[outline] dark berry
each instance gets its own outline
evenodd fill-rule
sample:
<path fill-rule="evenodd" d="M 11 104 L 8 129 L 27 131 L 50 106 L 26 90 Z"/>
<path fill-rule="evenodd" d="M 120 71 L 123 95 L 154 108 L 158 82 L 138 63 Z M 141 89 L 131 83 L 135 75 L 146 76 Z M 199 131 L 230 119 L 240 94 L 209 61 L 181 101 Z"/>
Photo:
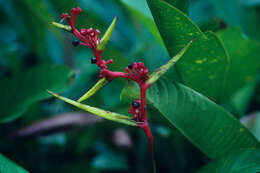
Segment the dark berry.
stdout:
<path fill-rule="evenodd" d="M 94 56 L 92 59 L 91 57 L 91 64 L 96 64 L 97 60 Z"/>
<path fill-rule="evenodd" d="M 140 105 L 140 103 L 135 101 L 135 102 L 132 103 L 132 104 L 134 108 L 138 108 Z"/>
<path fill-rule="evenodd" d="M 128 68 L 131 69 L 133 68 L 133 63 L 132 63 L 128 65 Z"/>
<path fill-rule="evenodd" d="M 72 43 L 73 46 L 77 47 L 79 45 L 79 41 L 78 40 L 74 40 Z"/>

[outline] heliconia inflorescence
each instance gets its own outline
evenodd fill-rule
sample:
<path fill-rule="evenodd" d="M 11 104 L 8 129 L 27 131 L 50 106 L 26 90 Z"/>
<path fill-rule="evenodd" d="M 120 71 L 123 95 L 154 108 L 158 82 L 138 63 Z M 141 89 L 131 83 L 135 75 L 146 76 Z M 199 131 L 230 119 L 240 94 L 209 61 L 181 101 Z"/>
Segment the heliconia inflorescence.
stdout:
<path fill-rule="evenodd" d="M 157 70 L 150 75 L 148 74 L 149 72 L 148 68 L 141 62 L 134 62 L 128 65 L 125 69 L 126 72 L 110 71 L 106 65 L 114 63 L 112 59 L 106 61 L 102 59 L 102 53 L 111 35 L 115 25 L 117 18 L 115 17 L 112 23 L 102 38 L 99 37 L 100 33 L 99 29 L 87 28 L 89 29 L 83 28 L 79 30 L 75 27 L 78 15 L 82 12 L 81 8 L 77 7 L 71 9 L 71 16 L 67 13 L 63 13 L 61 16 L 62 21 L 66 19 L 69 24 L 69 26 L 54 22 L 52 23 L 57 27 L 69 31 L 75 35 L 79 40 L 74 40 L 72 43 L 73 46 L 80 46 L 78 45 L 89 47 L 93 51 L 94 57 L 91 58 L 91 63 L 97 65 L 100 69 L 99 77 L 101 78 L 98 83 L 89 90 L 89 91 L 76 101 L 74 101 L 51 92 L 50 93 L 56 97 L 60 98 L 60 99 L 77 107 L 110 120 L 141 128 L 144 130 L 148 139 L 148 143 L 150 155 L 152 162 L 154 172 L 156 172 L 154 161 L 153 150 L 153 137 L 147 120 L 146 101 L 146 92 L 149 87 L 155 82 L 172 66 L 176 63 L 185 52 L 188 48 L 191 45 L 192 41 L 187 44 L 181 51 L 166 64 L 162 66 Z M 130 107 L 129 113 L 133 115 L 132 119 L 126 116 L 111 112 L 102 110 L 102 109 L 93 107 L 80 103 L 81 102 L 89 98 L 105 85 L 110 82 L 116 78 L 124 78 L 128 81 L 132 80 L 139 85 L 141 98 L 135 98 Z"/>

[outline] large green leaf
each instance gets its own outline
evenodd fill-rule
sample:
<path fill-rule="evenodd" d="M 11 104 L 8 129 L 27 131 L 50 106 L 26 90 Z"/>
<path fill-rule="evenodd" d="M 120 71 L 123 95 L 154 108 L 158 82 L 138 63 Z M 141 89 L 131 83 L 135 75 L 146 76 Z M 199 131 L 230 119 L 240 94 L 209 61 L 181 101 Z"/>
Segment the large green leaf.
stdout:
<path fill-rule="evenodd" d="M 0 153 L 0 172 L 3 173 L 28 173 L 28 171 L 24 170 L 24 169 L 17 165 L 13 162 L 8 159 L 2 155 Z"/>
<path fill-rule="evenodd" d="M 170 56 L 173 56 L 182 48 L 193 38 L 195 38 L 194 43 L 185 54 L 176 67 L 179 72 L 184 83 L 190 87 L 214 100 L 218 100 L 222 96 L 223 89 L 225 82 L 225 78 L 228 67 L 228 57 L 224 48 L 221 42 L 218 38 L 214 33 L 210 32 L 203 33 L 185 14 L 173 6 L 163 0 L 147 0 L 148 4 L 150 8 L 156 24 L 162 37 L 167 49 Z"/>
<path fill-rule="evenodd" d="M 23 114 L 31 104 L 37 101 L 51 97 L 46 91 L 47 88 L 56 92 L 62 92 L 69 86 L 70 80 L 73 74 L 67 67 L 59 65 L 60 66 L 54 65 L 41 65 L 33 68 L 25 72 L 11 78 L 8 78 L 0 81 L 0 92 L 1 98 L 0 103 L 1 107 L 0 114 L 0 122 L 5 122 L 13 120 L 17 118 Z"/>
<path fill-rule="evenodd" d="M 149 88 L 147 95 L 147 101 L 154 107 L 175 127 L 196 146 L 210 158 L 214 159 L 227 153 L 233 150 L 239 150 L 245 148 L 251 148 L 260 147 L 259 143 L 251 133 L 237 120 L 228 112 L 207 98 L 193 90 L 180 84 L 171 82 L 164 79 L 163 78 Z M 138 94 L 138 87 L 129 84 L 128 86 L 123 89 L 121 96 L 122 99 L 132 100 L 139 97 Z"/>
<path fill-rule="evenodd" d="M 225 90 L 225 96 L 229 96 L 236 92 L 244 86 L 249 84 L 253 82 L 257 77 L 259 72 L 260 66 L 260 46 L 259 42 L 249 39 L 244 36 L 239 28 L 230 28 L 218 33 L 226 49 L 230 56 L 230 68 L 229 73 L 227 76 L 227 84 Z"/>
<path fill-rule="evenodd" d="M 220 159 L 214 161 L 210 163 L 197 172 L 200 173 L 259 173 L 260 171 L 260 150 L 244 150 L 246 151 L 242 151 L 235 153 L 230 154 Z"/>

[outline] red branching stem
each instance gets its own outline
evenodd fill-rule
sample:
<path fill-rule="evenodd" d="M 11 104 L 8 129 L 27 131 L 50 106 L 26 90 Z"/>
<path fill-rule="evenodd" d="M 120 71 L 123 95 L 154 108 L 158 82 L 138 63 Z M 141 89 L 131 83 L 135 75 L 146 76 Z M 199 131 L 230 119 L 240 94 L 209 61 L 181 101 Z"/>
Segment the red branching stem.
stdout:
<path fill-rule="evenodd" d="M 123 72 L 113 72 L 105 68 L 103 69 L 101 69 L 100 74 L 101 79 L 103 77 L 104 77 L 110 81 L 111 81 L 116 78 L 121 78 L 119 77 L 124 78 L 128 78 L 128 74 Z"/>
<path fill-rule="evenodd" d="M 98 38 L 100 31 L 96 29 L 95 30 L 91 28 L 87 29 L 83 28 L 78 31 L 75 26 L 77 18 L 77 16 L 83 11 L 78 7 L 71 9 L 71 16 L 67 13 L 63 13 L 61 16 L 62 19 L 66 19 L 71 27 L 71 32 L 78 38 L 82 41 L 78 44 L 91 48 L 96 59 L 96 64 L 100 69 L 100 78 L 106 78 L 109 82 L 116 78 L 124 78 L 128 80 L 132 80 L 136 82 L 139 86 L 141 95 L 141 99 L 134 99 L 134 105 L 132 104 L 130 108 L 129 113 L 133 114 L 134 118 L 138 124 L 138 127 L 143 129 L 148 139 L 149 151 L 153 167 L 153 171 L 155 172 L 154 156 L 153 151 L 153 137 L 147 120 L 146 99 L 146 92 L 150 85 L 146 84 L 147 79 L 149 78 L 148 73 L 149 72 L 148 68 L 144 66 L 143 62 L 135 62 L 131 64 L 125 68 L 126 73 L 124 72 L 111 71 L 107 68 L 107 64 L 114 64 L 112 59 L 106 61 L 102 59 L 102 51 L 96 49 L 100 41 L 100 38 Z"/>

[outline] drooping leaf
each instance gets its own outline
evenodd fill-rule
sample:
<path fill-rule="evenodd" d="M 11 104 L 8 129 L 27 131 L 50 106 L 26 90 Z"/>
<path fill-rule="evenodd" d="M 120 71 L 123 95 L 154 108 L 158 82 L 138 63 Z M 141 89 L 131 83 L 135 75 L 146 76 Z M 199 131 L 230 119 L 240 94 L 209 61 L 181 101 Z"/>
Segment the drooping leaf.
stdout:
<path fill-rule="evenodd" d="M 12 161 L 8 159 L 1 154 L 0 155 L 0 172 L 3 173 L 28 173 L 28 171 L 24 170 L 24 169 L 17 165 Z"/>
<path fill-rule="evenodd" d="M 228 112 L 204 96 L 189 88 L 180 84 L 171 82 L 164 79 L 162 79 L 151 86 L 148 90 L 147 97 L 147 101 L 154 107 L 175 127 L 196 146 L 209 157 L 212 159 L 219 157 L 233 150 L 238 150 L 246 148 L 251 148 L 260 147 L 259 143 L 253 135 L 237 120 Z M 138 88 L 130 84 L 124 88 L 121 94 L 121 98 L 131 100 L 138 98 Z"/>
<path fill-rule="evenodd" d="M 23 114 L 28 108 L 31 104 L 40 100 L 45 99 L 51 97 L 47 92 L 46 94 L 46 89 L 51 89 L 57 92 L 62 92 L 69 86 L 70 82 L 73 72 L 68 68 L 64 66 L 50 65 L 44 65 L 36 66 L 26 72 L 22 73 L 10 78 L 5 79 L 0 81 L 0 92 L 1 98 L 0 103 L 2 108 L 0 111 L 0 122 L 5 122 L 13 120 L 17 118 Z"/>
<path fill-rule="evenodd" d="M 243 34 L 239 28 L 230 28 L 218 33 L 218 34 L 222 41 L 229 55 L 230 59 L 230 67 L 229 72 L 227 76 L 227 81 L 225 89 L 225 96 L 230 96 L 244 86 L 249 84 L 256 80 L 259 72 L 260 66 L 260 46 L 259 42 L 246 38 Z"/>
<path fill-rule="evenodd" d="M 229 154 L 225 156 L 220 159 L 213 161 L 208 164 L 200 170 L 199 169 L 198 173 L 245 173 L 259 173 L 260 171 L 260 150 L 245 150 L 238 152 Z"/>
<path fill-rule="evenodd" d="M 228 57 L 224 48 L 221 42 L 218 38 L 214 33 L 210 32 L 203 33 L 186 15 L 176 8 L 163 0 L 146 0 L 150 8 L 156 24 L 162 37 L 166 47 L 170 56 L 173 56 L 189 42 L 193 38 L 195 38 L 193 45 L 189 49 L 185 54 L 185 55 L 179 62 L 176 66 L 179 73 L 182 79 L 184 84 L 192 88 L 201 93 L 214 100 L 218 100 L 222 94 L 225 81 L 225 76 L 227 71 L 228 63 Z"/>
<path fill-rule="evenodd" d="M 80 109 L 84 110 L 101 117 L 109 120 L 117 122 L 128 125 L 133 126 L 137 126 L 137 125 L 136 121 L 132 120 L 132 118 L 128 116 L 123 115 L 113 112 L 108 111 L 98 108 L 94 107 L 84 104 L 81 103 L 70 99 L 59 95 L 48 90 L 47 90 L 50 94 L 64 101 L 65 102 L 70 104 Z"/>

